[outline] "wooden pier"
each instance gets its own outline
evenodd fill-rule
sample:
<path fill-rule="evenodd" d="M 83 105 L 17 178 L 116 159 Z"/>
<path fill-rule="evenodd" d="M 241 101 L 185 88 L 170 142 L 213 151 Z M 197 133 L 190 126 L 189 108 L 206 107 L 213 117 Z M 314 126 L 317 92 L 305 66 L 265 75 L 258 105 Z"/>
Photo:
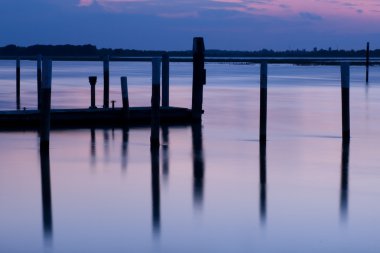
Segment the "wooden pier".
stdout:
<path fill-rule="evenodd" d="M 204 67 L 204 54 L 205 50 L 203 38 L 196 37 L 193 42 L 194 67 L 193 74 L 193 103 L 192 108 L 184 108 L 174 107 L 169 105 L 169 57 L 166 53 L 160 58 L 143 58 L 144 61 L 152 62 L 152 105 L 149 107 L 129 107 L 128 95 L 127 77 L 120 77 L 121 81 L 120 91 L 123 101 L 123 107 L 119 108 L 114 108 L 114 100 L 110 108 L 109 93 L 109 81 L 110 77 L 109 64 L 110 60 L 115 60 L 108 56 L 97 60 L 103 61 L 103 83 L 104 87 L 103 92 L 103 104 L 101 108 L 95 107 L 95 86 L 98 79 L 96 76 L 89 76 L 89 80 L 91 93 L 91 102 L 89 108 L 81 109 L 50 109 L 51 86 L 54 86 L 54 79 L 51 78 L 51 62 L 54 61 L 66 60 L 67 59 L 47 58 L 42 59 L 40 55 L 33 59 L 18 57 L 16 59 L 16 110 L 12 111 L 0 111 L 0 130 L 39 129 L 43 132 L 50 130 L 50 126 L 54 128 L 110 127 L 111 126 L 120 127 L 128 125 L 156 125 L 162 123 L 168 125 L 177 125 L 190 124 L 196 122 L 200 122 L 203 111 L 202 107 L 203 99 L 203 87 L 206 79 Z M 36 86 L 38 97 L 38 106 L 36 110 L 31 109 L 25 110 L 21 109 L 20 82 L 20 59 L 27 60 L 35 60 L 37 63 L 37 77 Z M 76 59 L 76 61 L 83 61 L 90 60 L 86 58 Z M 161 93 L 161 64 L 162 66 L 162 95 Z M 44 73 L 48 78 L 44 81 Z M 50 66 L 50 69 L 44 68 L 44 66 Z M 162 96 L 162 106 L 160 106 L 161 96 Z M 49 125 L 46 130 L 44 125 Z M 137 61 L 141 61 L 138 59 L 131 59 Z M 45 90 L 44 87 L 50 87 Z"/>

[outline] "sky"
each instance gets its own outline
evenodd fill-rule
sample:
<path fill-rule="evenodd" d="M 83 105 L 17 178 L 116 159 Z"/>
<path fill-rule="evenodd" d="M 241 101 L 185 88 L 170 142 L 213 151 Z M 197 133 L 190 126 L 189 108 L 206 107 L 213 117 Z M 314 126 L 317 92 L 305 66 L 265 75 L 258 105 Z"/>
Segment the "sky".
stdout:
<path fill-rule="evenodd" d="M 203 36 L 207 49 L 247 50 L 271 49 L 275 50 L 324 48 L 341 49 L 363 49 L 367 41 L 371 42 L 371 48 L 380 48 L 380 0 L 0 0 L 0 46 L 11 44 L 26 46 L 38 44 L 92 44 L 100 48 L 114 48 L 160 50 L 187 50 L 192 48 L 192 37 Z"/>

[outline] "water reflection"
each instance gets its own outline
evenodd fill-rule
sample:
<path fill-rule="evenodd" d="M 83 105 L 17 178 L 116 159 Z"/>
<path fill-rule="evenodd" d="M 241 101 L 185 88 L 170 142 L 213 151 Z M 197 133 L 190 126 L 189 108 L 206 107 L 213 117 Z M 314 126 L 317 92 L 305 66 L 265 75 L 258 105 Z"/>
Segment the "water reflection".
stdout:
<path fill-rule="evenodd" d="M 162 128 L 162 138 L 163 142 L 162 149 L 162 165 L 163 169 L 162 170 L 164 183 L 168 181 L 169 171 L 169 128 L 167 125 L 163 125 Z"/>
<path fill-rule="evenodd" d="M 95 129 L 93 128 L 91 128 L 91 136 L 90 147 L 91 163 L 91 167 L 94 167 L 96 163 L 96 136 Z"/>
<path fill-rule="evenodd" d="M 265 225 L 266 222 L 267 208 L 266 185 L 267 181 L 266 174 L 266 141 L 260 141 L 260 147 L 259 151 L 260 159 L 259 157 L 260 175 L 260 220 L 262 225 Z"/>
<path fill-rule="evenodd" d="M 108 163 L 110 158 L 110 142 L 109 133 L 109 129 L 103 129 L 104 146 L 104 152 L 105 158 L 105 162 Z"/>
<path fill-rule="evenodd" d="M 129 133 L 129 127 L 127 126 L 122 129 L 122 151 L 121 162 L 121 166 L 123 171 L 126 171 L 127 167 L 127 161 L 128 151 Z"/>
<path fill-rule="evenodd" d="M 153 232 L 156 236 L 160 234 L 160 225 L 161 221 L 160 220 L 160 176 L 159 169 L 160 171 L 159 160 L 159 148 L 151 147 L 150 153 L 151 155 L 151 179 L 152 201 L 152 220 Z"/>
<path fill-rule="evenodd" d="M 346 222 L 348 218 L 349 192 L 349 153 L 350 141 L 345 139 L 342 143 L 341 165 L 341 181 L 340 202 L 340 215 L 342 222 Z"/>
<path fill-rule="evenodd" d="M 193 201 L 195 207 L 201 207 L 203 203 L 204 187 L 204 172 L 205 168 L 204 163 L 203 144 L 202 135 L 202 124 L 192 124 L 191 128 L 192 132 L 193 157 Z"/>
<path fill-rule="evenodd" d="M 52 240 L 53 230 L 52 207 L 51 189 L 50 174 L 50 156 L 48 148 L 42 148 L 40 151 L 41 178 L 42 201 L 43 221 L 43 226 L 45 242 L 49 242 Z"/>

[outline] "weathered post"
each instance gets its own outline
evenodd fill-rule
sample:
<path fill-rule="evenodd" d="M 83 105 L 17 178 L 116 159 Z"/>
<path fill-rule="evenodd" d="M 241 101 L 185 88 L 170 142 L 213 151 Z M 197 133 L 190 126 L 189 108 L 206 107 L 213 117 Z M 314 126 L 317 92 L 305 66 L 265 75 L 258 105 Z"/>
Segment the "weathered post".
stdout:
<path fill-rule="evenodd" d="M 20 110 L 20 86 L 21 80 L 20 63 L 20 58 L 17 58 L 16 61 L 16 104 L 17 110 Z"/>
<path fill-rule="evenodd" d="M 367 42 L 366 53 L 366 83 L 370 82 L 369 81 L 369 73 L 370 57 L 370 44 L 371 43 Z"/>
<path fill-rule="evenodd" d="M 168 107 L 169 105 L 169 63 L 169 57 L 168 53 L 164 53 L 162 57 L 162 106 L 164 107 Z"/>
<path fill-rule="evenodd" d="M 41 110 L 41 95 L 42 71 L 42 57 L 43 56 L 39 55 L 37 57 L 37 109 L 40 110 Z"/>
<path fill-rule="evenodd" d="M 109 108 L 109 74 L 110 76 L 109 69 L 109 57 L 108 55 L 104 58 L 103 63 L 103 68 L 104 86 L 104 95 L 103 100 L 104 100 L 103 104 L 103 108 Z"/>
<path fill-rule="evenodd" d="M 152 87 L 151 110 L 151 136 L 150 138 L 151 148 L 158 148 L 160 143 L 159 142 L 159 131 L 160 117 L 159 113 L 160 109 L 160 77 L 161 59 L 159 58 L 153 58 L 152 63 Z"/>
<path fill-rule="evenodd" d="M 349 99 L 350 95 L 350 67 L 348 63 L 342 63 L 341 66 L 341 91 L 342 113 L 342 136 L 344 140 L 348 140 L 350 137 L 350 103 Z"/>
<path fill-rule="evenodd" d="M 206 70 L 204 69 L 205 55 L 204 57 L 205 50 L 204 41 L 202 37 L 196 37 L 193 41 L 193 70 L 192 105 L 192 117 L 194 121 L 200 121 L 203 113 L 202 105 L 203 101 L 203 87 L 206 83 Z"/>
<path fill-rule="evenodd" d="M 42 76 L 42 80 L 41 93 L 42 97 L 41 120 L 41 124 L 40 147 L 42 149 L 49 149 L 49 143 L 50 121 L 51 98 L 51 92 L 52 70 L 52 62 L 48 59 L 43 60 Z"/>
<path fill-rule="evenodd" d="M 128 121 L 129 117 L 129 103 L 128 90 L 128 86 L 127 77 L 123 76 L 122 78 L 121 76 L 121 89 L 122 97 L 123 111 L 124 117 L 123 121 L 126 122 Z"/>
<path fill-rule="evenodd" d="M 261 63 L 260 72 L 260 135 L 259 140 L 260 138 L 260 142 L 265 141 L 266 141 L 267 129 L 267 63 Z"/>
<path fill-rule="evenodd" d="M 96 101 L 95 94 L 95 88 L 97 80 L 97 76 L 90 76 L 88 77 L 91 88 L 91 106 L 88 108 L 92 109 L 96 109 L 97 108 L 95 104 L 96 104 L 95 99 Z"/>

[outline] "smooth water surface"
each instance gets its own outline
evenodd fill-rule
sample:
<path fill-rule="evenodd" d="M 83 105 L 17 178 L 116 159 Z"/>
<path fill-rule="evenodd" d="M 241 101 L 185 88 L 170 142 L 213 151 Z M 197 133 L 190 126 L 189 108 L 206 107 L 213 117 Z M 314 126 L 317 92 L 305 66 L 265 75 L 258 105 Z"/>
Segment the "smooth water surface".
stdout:
<path fill-rule="evenodd" d="M 339 67 L 269 65 L 268 116 L 268 142 L 262 146 L 258 141 L 259 111 L 259 65 L 206 64 L 208 78 L 204 96 L 205 112 L 202 125 L 183 127 L 162 127 L 161 132 L 161 146 L 159 152 L 151 152 L 149 142 L 150 128 L 112 129 L 85 129 L 52 131 L 50 152 L 40 152 L 38 132 L 0 132 L 0 252 L 343 252 L 380 252 L 380 243 L 377 239 L 380 229 L 380 169 L 378 160 L 380 137 L 380 68 L 371 67 L 369 86 L 364 83 L 364 68 L 351 67 L 351 141 L 344 144 L 341 139 L 340 76 Z M 54 108 L 89 107 L 89 85 L 86 76 L 98 74 L 97 105 L 102 105 L 102 67 L 100 63 L 54 63 L 52 104 Z M 119 76 L 128 75 L 131 106 L 150 105 L 150 63 L 112 63 L 111 68 L 111 100 L 116 100 L 116 107 L 121 105 Z M 171 105 L 189 107 L 191 103 L 191 64 L 171 64 Z M 8 110 L 15 109 L 14 62 L 2 62 L 0 70 L 0 108 Z M 28 110 L 36 107 L 35 75 L 34 62 L 22 62 L 22 91 L 21 106 Z"/>

